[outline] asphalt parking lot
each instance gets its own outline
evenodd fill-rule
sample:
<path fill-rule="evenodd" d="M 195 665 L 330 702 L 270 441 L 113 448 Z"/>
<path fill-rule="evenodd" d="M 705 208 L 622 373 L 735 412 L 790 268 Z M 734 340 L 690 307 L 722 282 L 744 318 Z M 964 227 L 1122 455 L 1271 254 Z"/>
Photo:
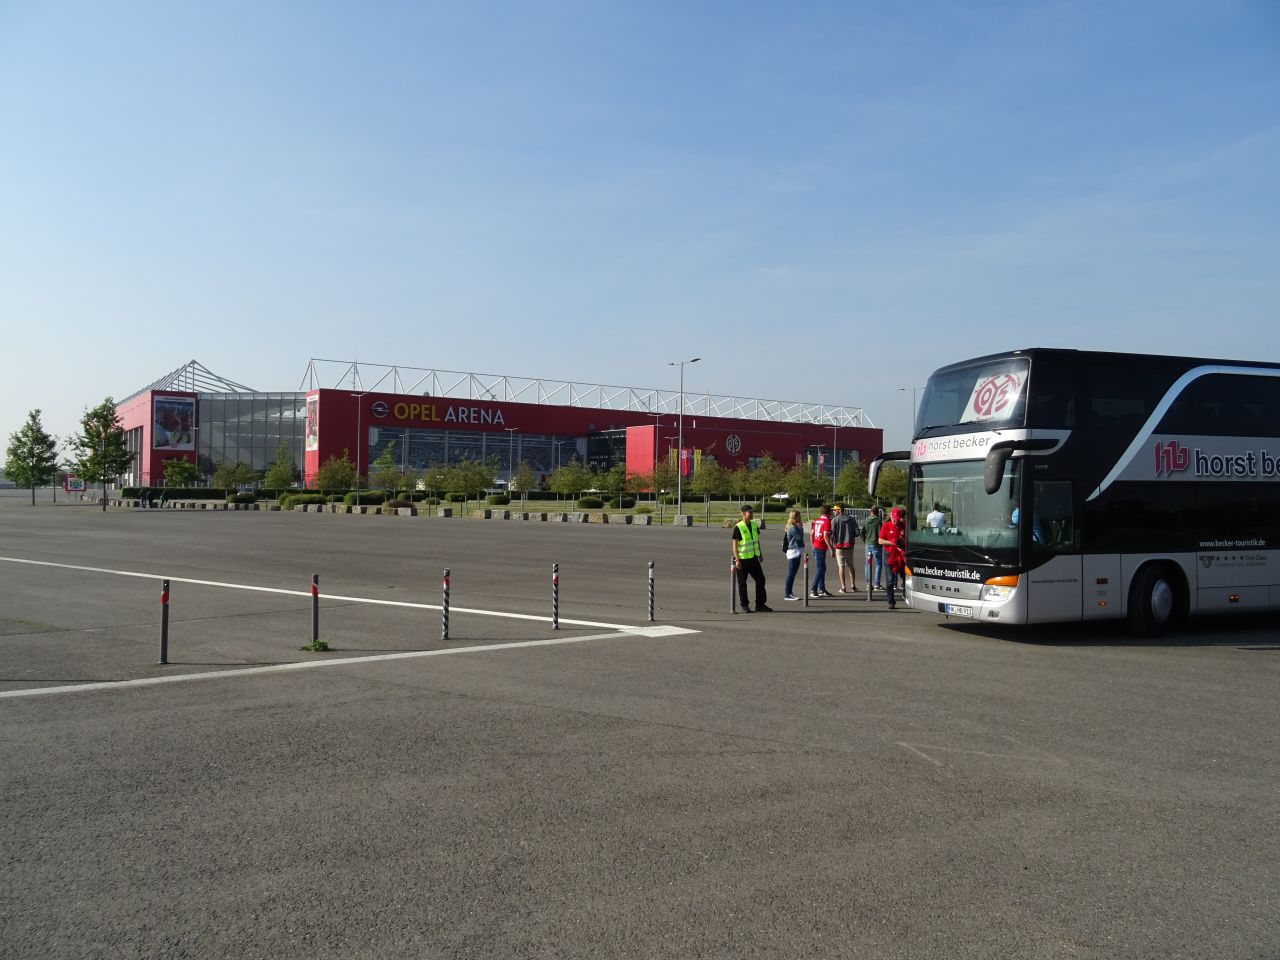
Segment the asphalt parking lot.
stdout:
<path fill-rule="evenodd" d="M 1271 622 L 1200 623 L 1163 643 L 1133 642 L 1120 629 L 1078 628 L 999 634 L 856 598 L 782 603 L 780 550 L 767 557 L 773 616 L 730 614 L 726 531 L 301 514 L 109 511 L 77 506 L 26 507 L 21 493 L 4 490 L 0 503 L 0 745 L 3 809 L 0 957 L 461 957 L 1280 958 L 1280 744 L 1276 738 L 1280 640 Z M 158 666 L 159 576 L 172 577 L 170 665 Z M 321 575 L 321 632 L 333 652 L 308 654 L 311 574 Z M 452 569 L 451 639 L 439 638 L 442 568 Z M 648 561 L 657 565 L 657 631 L 645 631 Z M 550 629 L 551 563 L 560 563 L 562 630 Z"/>

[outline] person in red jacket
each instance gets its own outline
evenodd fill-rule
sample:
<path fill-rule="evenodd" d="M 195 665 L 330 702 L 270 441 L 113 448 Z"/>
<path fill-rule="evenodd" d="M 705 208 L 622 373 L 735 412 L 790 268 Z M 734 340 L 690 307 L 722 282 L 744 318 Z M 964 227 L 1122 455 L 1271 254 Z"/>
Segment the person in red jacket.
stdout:
<path fill-rule="evenodd" d="M 887 596 L 889 609 L 896 609 L 895 590 L 901 577 L 905 588 L 906 554 L 905 556 L 906 536 L 903 509 L 895 507 L 890 511 L 890 518 L 881 528 L 878 541 L 884 548 L 884 560 L 888 575 L 888 583 Z"/>
<path fill-rule="evenodd" d="M 831 508 L 824 505 L 819 516 L 811 522 L 811 543 L 814 550 L 815 571 L 810 594 L 812 598 L 828 597 L 833 596 L 826 590 L 825 577 L 829 544 L 828 538 L 831 520 Z"/>

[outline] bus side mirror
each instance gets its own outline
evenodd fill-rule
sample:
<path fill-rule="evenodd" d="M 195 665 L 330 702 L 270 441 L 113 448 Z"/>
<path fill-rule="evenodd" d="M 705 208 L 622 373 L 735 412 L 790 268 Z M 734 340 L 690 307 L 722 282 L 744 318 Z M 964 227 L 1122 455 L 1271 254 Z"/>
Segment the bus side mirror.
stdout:
<path fill-rule="evenodd" d="M 884 463 L 890 461 L 905 461 L 910 459 L 910 451 L 895 451 L 883 453 L 872 460 L 868 472 L 868 495 L 875 496 L 879 472 Z"/>
<path fill-rule="evenodd" d="M 987 453 L 984 464 L 984 490 L 987 495 L 993 495 L 998 492 L 1002 485 L 1005 467 L 1013 451 L 1013 442 L 994 445 Z"/>
<path fill-rule="evenodd" d="M 990 447 L 984 462 L 984 489 L 987 495 L 994 495 L 1001 488 L 1005 467 L 1008 460 L 1014 451 L 1046 451 L 1054 449 L 1059 445 L 1059 441 L 1051 439 L 1024 439 L 998 442 Z"/>

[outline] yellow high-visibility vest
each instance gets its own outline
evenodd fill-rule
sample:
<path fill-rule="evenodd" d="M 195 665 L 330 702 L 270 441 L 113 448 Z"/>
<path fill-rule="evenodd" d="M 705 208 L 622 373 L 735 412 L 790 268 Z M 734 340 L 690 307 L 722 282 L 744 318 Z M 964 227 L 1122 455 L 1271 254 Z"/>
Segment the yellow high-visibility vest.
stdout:
<path fill-rule="evenodd" d="M 744 560 L 762 556 L 759 534 L 759 523 L 753 520 L 749 522 L 740 520 L 736 525 L 741 537 L 738 547 L 738 558 Z"/>

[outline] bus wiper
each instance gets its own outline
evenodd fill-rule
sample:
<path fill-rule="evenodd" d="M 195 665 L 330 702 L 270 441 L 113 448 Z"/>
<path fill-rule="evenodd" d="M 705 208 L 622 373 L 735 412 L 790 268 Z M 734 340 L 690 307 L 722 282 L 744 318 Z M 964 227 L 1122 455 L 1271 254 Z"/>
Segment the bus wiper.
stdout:
<path fill-rule="evenodd" d="M 1001 562 L 995 558 L 971 546 L 962 544 L 954 545 L 973 554 L 993 565 L 997 565 Z"/>

